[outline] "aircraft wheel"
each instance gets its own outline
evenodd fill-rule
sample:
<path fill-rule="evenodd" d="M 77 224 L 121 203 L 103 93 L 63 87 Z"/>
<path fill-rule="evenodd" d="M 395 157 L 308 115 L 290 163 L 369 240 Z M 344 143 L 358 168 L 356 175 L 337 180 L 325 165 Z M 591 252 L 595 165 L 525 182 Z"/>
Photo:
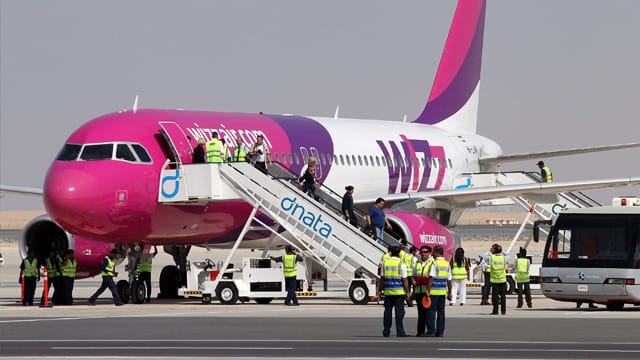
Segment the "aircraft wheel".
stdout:
<path fill-rule="evenodd" d="M 146 287 L 144 283 L 144 281 L 138 280 L 134 280 L 131 286 L 131 298 L 133 303 L 137 304 L 141 304 L 144 302 L 146 295 Z"/>
<path fill-rule="evenodd" d="M 158 296 L 160 298 L 178 298 L 179 270 L 175 265 L 168 265 L 163 268 L 161 272 L 159 280 L 159 284 L 160 292 Z"/>
<path fill-rule="evenodd" d="M 369 301 L 369 297 L 368 290 L 365 284 L 361 281 L 357 281 L 352 283 L 349 289 L 349 295 L 350 299 L 354 304 L 361 305 L 366 305 Z"/>
<path fill-rule="evenodd" d="M 124 280 L 119 280 L 116 285 L 119 297 L 120 297 L 121 301 L 125 304 L 129 303 L 131 296 L 131 290 L 128 281 Z"/>
<path fill-rule="evenodd" d="M 273 298 L 255 298 L 256 303 L 261 304 L 268 304 L 272 302 Z"/>
<path fill-rule="evenodd" d="M 229 282 L 225 283 L 221 283 L 216 290 L 216 295 L 219 300 L 221 304 L 227 305 L 231 305 L 236 303 L 239 299 L 237 290 L 234 284 Z"/>
<path fill-rule="evenodd" d="M 514 280 L 513 277 L 507 276 L 507 294 L 510 295 L 514 293 L 516 289 L 516 285 Z"/>

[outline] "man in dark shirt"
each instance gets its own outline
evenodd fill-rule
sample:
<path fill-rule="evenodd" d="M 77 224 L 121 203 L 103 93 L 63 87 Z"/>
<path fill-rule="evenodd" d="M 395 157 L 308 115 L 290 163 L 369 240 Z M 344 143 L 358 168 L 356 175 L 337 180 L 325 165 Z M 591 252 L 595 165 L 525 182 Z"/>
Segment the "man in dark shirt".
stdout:
<path fill-rule="evenodd" d="M 205 152 L 204 147 L 206 143 L 206 142 L 203 138 L 199 138 L 198 141 L 198 145 L 194 148 L 193 155 L 193 163 L 205 163 Z"/>
<path fill-rule="evenodd" d="M 382 209 L 385 203 L 384 199 L 380 198 L 377 198 L 375 204 L 370 207 L 367 214 L 367 222 L 370 228 L 372 227 L 375 229 L 376 237 L 378 241 L 383 241 L 383 231 L 385 224 L 388 229 L 392 228 Z"/>

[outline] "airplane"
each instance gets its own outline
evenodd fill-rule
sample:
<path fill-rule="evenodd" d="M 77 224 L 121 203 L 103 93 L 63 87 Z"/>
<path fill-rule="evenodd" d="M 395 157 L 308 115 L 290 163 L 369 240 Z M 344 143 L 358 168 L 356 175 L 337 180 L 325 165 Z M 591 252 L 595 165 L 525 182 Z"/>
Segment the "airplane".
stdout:
<path fill-rule="evenodd" d="M 177 292 L 190 246 L 230 247 L 239 235 L 253 207 L 241 200 L 211 201 L 195 205 L 158 203 L 158 183 L 161 172 L 171 163 L 191 164 L 198 138 L 209 140 L 215 131 L 233 149 L 239 137 L 250 147 L 261 134 L 272 155 L 272 159 L 299 174 L 309 155 L 318 158 L 317 177 L 321 183 L 332 189 L 341 189 L 348 184 L 356 187 L 355 204 L 364 209 L 382 196 L 392 208 L 386 212 L 395 232 L 415 246 L 443 245 L 447 257 L 453 253 L 457 242 L 452 230 L 463 211 L 484 201 L 521 195 L 544 196 L 566 191 L 640 185 L 640 178 L 630 178 L 488 186 L 476 186 L 460 182 L 461 175 L 498 171 L 498 165 L 506 162 L 638 147 L 639 143 L 506 155 L 495 141 L 476 133 L 486 1 L 482 0 L 459 0 L 432 89 L 422 113 L 411 122 L 354 119 L 330 117 L 159 109 L 137 109 L 137 100 L 133 108 L 100 116 L 82 125 L 69 136 L 47 173 L 43 190 L 0 184 L 0 191 L 42 196 L 47 213 L 32 220 L 25 227 L 19 250 L 24 258 L 27 248 L 36 249 L 40 257 L 51 248 L 75 248 L 79 266 L 77 278 L 96 276 L 101 260 L 113 246 L 136 259 L 140 245 L 146 252 L 151 245 L 163 245 L 177 265 L 165 267 L 160 276 L 160 285 L 169 293 Z M 266 231 L 251 231 L 242 245 L 253 249 L 264 244 Z"/>

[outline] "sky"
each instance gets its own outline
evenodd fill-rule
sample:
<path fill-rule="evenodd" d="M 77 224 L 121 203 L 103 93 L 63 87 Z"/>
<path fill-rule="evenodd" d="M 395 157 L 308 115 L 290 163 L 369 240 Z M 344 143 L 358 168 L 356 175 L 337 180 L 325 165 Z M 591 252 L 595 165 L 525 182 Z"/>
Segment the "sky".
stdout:
<path fill-rule="evenodd" d="M 141 108 L 180 108 L 198 110 L 285 113 L 313 116 L 332 116 L 339 105 L 341 117 L 396 120 L 417 118 L 426 103 L 456 3 L 452 1 L 343 1 L 192 1 L 44 1 L 0 0 L 0 184 L 41 187 L 48 167 L 68 137 L 80 125 L 100 115 L 132 107 L 136 94 Z M 499 142 L 505 155 L 640 141 L 637 124 L 640 65 L 640 0 L 488 0 L 480 91 L 478 133 Z M 545 159 L 557 181 L 639 176 L 636 164 L 640 149 Z M 43 210 L 42 199 L 10 195 L 0 198 L 0 210 Z M 608 202 L 613 195 L 640 195 L 639 188 L 587 191 L 600 202 Z M 506 164 L 503 169 L 537 171 L 535 161 Z"/>

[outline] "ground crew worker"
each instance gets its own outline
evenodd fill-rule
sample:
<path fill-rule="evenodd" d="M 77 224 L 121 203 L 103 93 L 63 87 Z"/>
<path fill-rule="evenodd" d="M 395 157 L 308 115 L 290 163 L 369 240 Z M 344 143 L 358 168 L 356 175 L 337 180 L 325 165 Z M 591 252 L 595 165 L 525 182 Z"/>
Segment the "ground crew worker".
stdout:
<path fill-rule="evenodd" d="M 549 167 L 545 166 L 544 162 L 540 160 L 537 164 L 541 171 L 540 178 L 542 183 L 543 182 L 547 182 L 549 183 L 553 181 L 553 178 L 552 173 Z"/>
<path fill-rule="evenodd" d="M 483 256 L 480 265 L 483 273 L 483 277 L 482 296 L 480 305 L 489 305 L 489 296 L 491 295 L 491 291 L 492 287 L 491 288 L 490 273 L 488 267 L 489 260 L 492 253 L 493 245 Z"/>
<path fill-rule="evenodd" d="M 396 325 L 396 332 L 398 337 L 404 337 L 408 336 L 405 331 L 403 325 L 403 320 L 405 315 L 404 304 L 405 300 L 408 300 L 409 294 L 409 284 L 407 280 L 406 266 L 403 261 L 399 258 L 400 252 L 400 248 L 395 246 L 390 249 L 390 258 L 384 261 L 383 266 L 383 273 L 378 286 L 378 295 L 384 291 L 383 337 L 390 337 L 390 330 L 392 322 L 392 309 L 395 309 Z"/>
<path fill-rule="evenodd" d="M 24 292 L 23 294 L 22 305 L 24 306 L 28 305 L 32 306 L 34 301 L 34 296 L 37 284 L 40 279 L 39 272 L 39 266 L 38 261 L 35 257 L 35 252 L 32 250 L 28 250 L 27 257 L 23 259 L 20 266 L 19 283 L 23 283 Z"/>
<path fill-rule="evenodd" d="M 415 264 L 413 271 L 413 276 L 412 283 L 414 290 L 418 313 L 417 330 L 416 336 L 421 337 L 426 335 L 425 333 L 427 314 L 428 309 L 423 306 L 422 300 L 427 294 L 427 288 L 430 268 L 433 261 L 431 255 L 432 249 L 428 246 L 422 246 L 420 249 L 420 259 Z"/>
<path fill-rule="evenodd" d="M 223 146 L 221 141 L 219 140 L 217 132 L 212 132 L 212 139 L 205 144 L 206 154 L 206 159 L 207 163 L 223 163 Z"/>
<path fill-rule="evenodd" d="M 239 136 L 236 140 L 236 146 L 234 149 L 232 157 L 232 162 L 246 162 L 247 160 L 247 154 L 249 153 L 249 149 L 244 145 L 244 140 L 240 137 Z"/>
<path fill-rule="evenodd" d="M 407 268 L 407 280 L 410 285 L 414 282 L 412 280 L 414 268 L 418 258 L 416 254 L 418 249 L 411 245 L 409 252 L 404 254 L 406 255 L 402 258 Z M 411 292 L 409 292 L 409 299 L 407 303 L 408 306 L 411 307 L 413 306 L 413 300 L 412 302 L 413 297 L 411 296 Z"/>
<path fill-rule="evenodd" d="M 523 304 L 523 292 L 524 294 L 528 308 L 532 308 L 532 300 L 530 286 L 530 261 L 526 255 L 526 249 L 521 248 L 516 261 L 516 271 L 515 278 L 517 285 L 517 308 L 522 308 Z"/>
<path fill-rule="evenodd" d="M 59 258 L 55 249 L 52 249 L 49 254 L 45 261 L 45 265 L 48 272 L 47 293 L 53 284 L 54 291 L 51 297 L 53 304 L 61 304 L 61 296 L 63 292 L 63 287 L 60 283 L 62 280 L 62 275 L 60 267 L 61 262 Z M 45 290 L 43 289 L 40 305 L 44 305 L 44 296 Z"/>
<path fill-rule="evenodd" d="M 285 250 L 286 254 L 279 257 L 275 257 L 271 256 L 270 259 L 274 261 L 283 263 L 283 272 L 285 280 L 285 287 L 287 291 L 287 295 L 284 304 L 290 306 L 297 306 L 299 305 L 297 297 L 295 292 L 297 287 L 297 262 L 302 262 L 303 258 L 295 253 L 295 249 L 290 245 L 286 245 Z"/>
<path fill-rule="evenodd" d="M 141 255 L 140 259 L 139 268 L 139 278 L 144 281 L 147 293 L 146 298 L 146 302 L 149 303 L 151 294 L 151 280 L 152 262 L 158 252 L 157 248 L 154 244 L 154 253 L 149 252 Z"/>
<path fill-rule="evenodd" d="M 61 279 L 64 285 L 63 286 L 64 290 L 62 298 L 62 305 L 73 305 L 73 289 L 77 266 L 77 262 L 74 257 L 74 250 L 67 250 L 65 258 L 61 264 L 61 272 L 62 276 Z"/>
<path fill-rule="evenodd" d="M 114 260 L 116 259 L 118 254 L 117 249 L 112 249 L 111 251 L 103 260 L 101 268 L 102 282 L 101 286 L 98 289 L 88 300 L 90 305 L 95 305 L 95 302 L 98 296 L 100 296 L 107 288 L 111 291 L 115 306 L 119 306 L 123 305 L 118 293 L 116 285 L 112 278 L 118 274 L 115 270 L 115 264 Z"/>
<path fill-rule="evenodd" d="M 221 139 L 222 147 L 222 152 L 223 162 L 225 163 L 229 163 L 231 160 L 231 154 L 229 149 L 226 143 L 226 141 L 225 139 Z"/>
<path fill-rule="evenodd" d="M 427 331 L 425 336 L 431 336 L 440 337 L 444 336 L 445 328 L 445 317 L 446 301 L 451 298 L 451 280 L 452 278 L 449 263 L 443 256 L 444 251 L 442 246 L 435 246 L 433 250 L 434 262 L 430 268 L 429 277 L 427 288 L 427 294 L 431 299 L 431 305 L 427 312 Z"/>
<path fill-rule="evenodd" d="M 454 256 L 450 259 L 450 265 L 452 276 L 452 297 L 449 305 L 453 305 L 456 303 L 458 291 L 460 295 L 460 306 L 464 305 L 466 302 L 466 285 L 470 278 L 470 265 L 468 260 L 465 256 L 464 249 L 460 247 L 456 249 Z"/>
<path fill-rule="evenodd" d="M 506 278 L 506 258 L 504 254 L 502 254 L 502 247 L 498 244 L 494 244 L 492 247 L 492 254 L 489 259 L 488 267 L 490 274 L 490 278 L 492 289 L 492 300 L 493 310 L 491 315 L 498 315 L 498 304 L 500 304 L 502 316 L 506 314 L 506 293 L 507 289 Z"/>

